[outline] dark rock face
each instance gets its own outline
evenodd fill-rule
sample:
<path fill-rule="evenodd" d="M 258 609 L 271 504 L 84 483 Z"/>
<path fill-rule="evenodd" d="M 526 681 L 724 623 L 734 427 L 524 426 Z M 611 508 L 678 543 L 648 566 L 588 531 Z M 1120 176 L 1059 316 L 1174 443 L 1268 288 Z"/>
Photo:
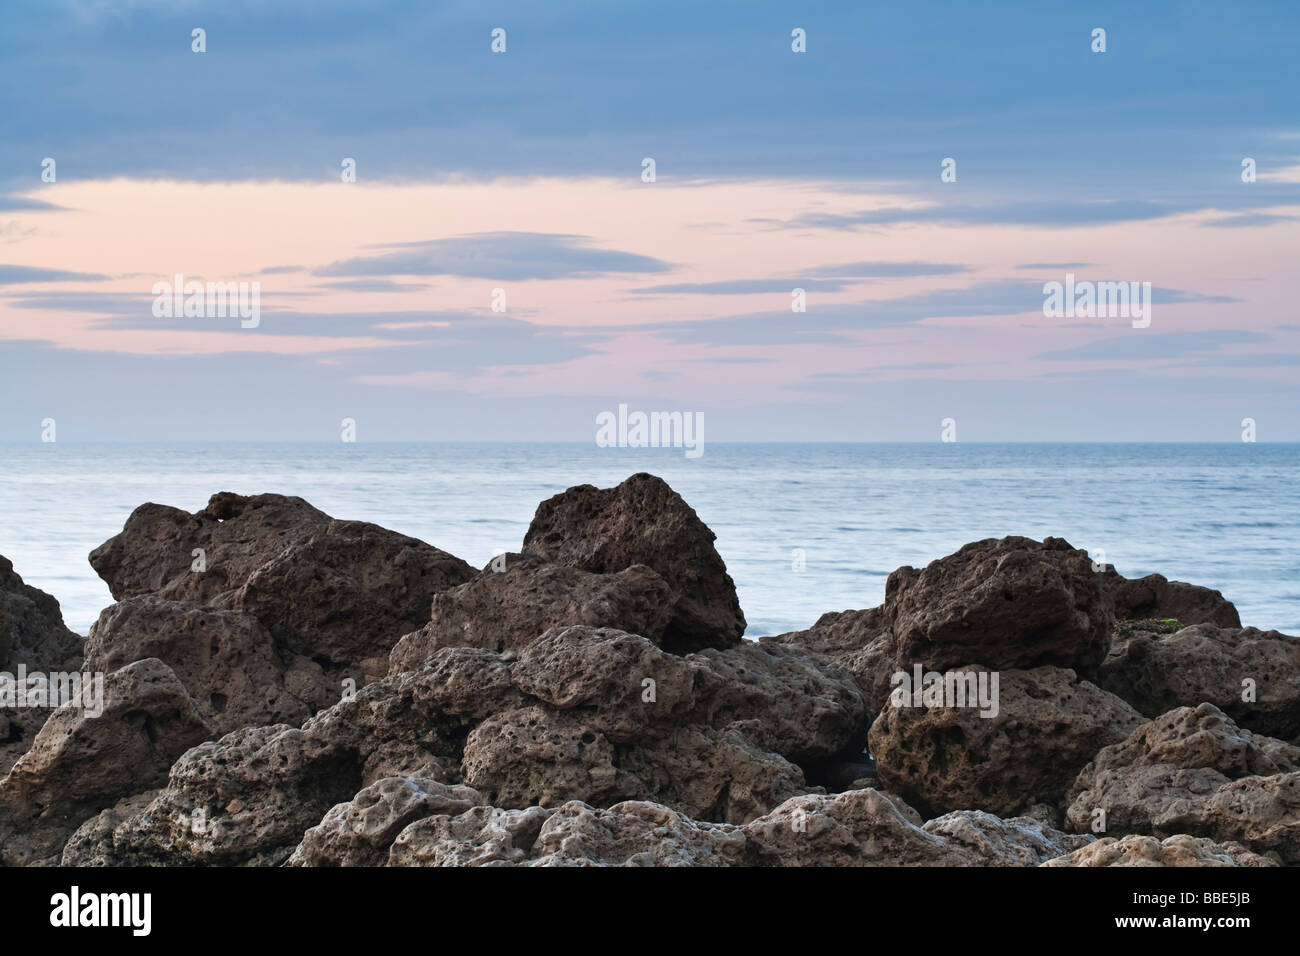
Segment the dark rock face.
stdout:
<path fill-rule="evenodd" d="M 75 702 L 56 708 L 37 735 L 30 750 L 23 755 L 0 783 L 0 860 L 9 865 L 57 861 L 65 840 L 84 820 L 125 796 L 156 785 L 165 779 L 172 762 L 192 745 L 210 736 L 211 730 L 175 674 L 158 659 L 140 660 L 108 675 L 104 680 L 102 714 L 94 715 Z"/>
<path fill-rule="evenodd" d="M 886 705 L 870 728 L 869 740 L 882 786 L 934 814 L 977 806 L 1002 816 L 1023 812 L 1039 802 L 1058 807 L 1081 769 L 1104 744 L 1117 742 L 1143 722 L 1143 716 L 1123 701 L 1083 680 L 1066 668 L 1044 667 L 1021 671 L 1011 670 L 1000 672 L 997 715 L 985 717 L 973 706 L 914 707 Z M 950 673 L 974 673 L 985 669 L 972 667 Z"/>
<path fill-rule="evenodd" d="M 1087 554 L 1054 537 L 1041 542 L 1013 537 L 975 542 L 919 571 L 904 566 L 891 574 L 887 582 L 885 608 L 897 646 L 898 660 L 906 671 L 914 664 L 940 671 L 971 662 L 995 668 L 1023 668 L 1047 665 L 1071 668 L 1084 678 L 1095 678 L 1108 649 L 1112 605 Z"/>
<path fill-rule="evenodd" d="M 1260 734 L 1287 739 L 1300 738 L 1300 640 L 1274 631 L 1200 624 L 1166 633 L 1138 630 L 1117 639 L 1101 669 L 1100 685 L 1128 701 L 1149 718 L 1179 707 L 1211 702 L 1241 726 Z"/>
<path fill-rule="evenodd" d="M 643 565 L 635 565 L 613 574 L 599 574 L 564 565 L 548 564 L 534 558 L 507 554 L 502 572 L 490 566 L 469 582 L 434 596 L 431 621 L 418 631 L 404 636 L 389 656 L 391 672 L 418 668 L 439 648 L 453 646 L 478 647 L 496 651 L 519 651 L 551 627 L 574 625 L 617 628 L 660 642 L 673 613 L 673 589 L 657 573 Z"/>
<path fill-rule="evenodd" d="M 1164 837 L 1183 834 L 1239 844 L 1290 865 L 1300 864 L 1300 747 L 1240 729 L 1227 715 L 1209 703 L 1177 709 L 1138 727 L 1122 742 L 1105 747 L 1079 775 L 1071 791 L 1067 820 L 1073 829 L 1085 833 L 1104 815 L 1106 831 Z"/>
<path fill-rule="evenodd" d="M 716 537 L 689 505 L 660 478 L 638 473 L 612 489 L 598 489 L 590 485 L 577 486 L 540 504 L 523 542 L 523 554 L 549 562 L 601 574 L 614 574 L 638 564 L 649 566 L 673 588 L 672 616 L 661 639 L 664 648 L 679 654 L 709 647 L 723 648 L 739 644 L 746 625 L 732 581 L 713 544 Z"/>
<path fill-rule="evenodd" d="M 638 635 L 577 626 L 550 630 L 517 656 L 464 647 L 439 649 L 422 669 L 390 675 L 312 718 L 299 730 L 287 726 L 243 729 L 189 751 L 172 768 L 169 781 L 144 810 L 112 823 L 93 820 L 63 860 L 71 865 L 109 858 L 126 862 L 217 863 L 283 860 L 329 809 L 385 776 L 410 776 L 454 786 L 464 781 L 499 809 L 524 809 L 542 800 L 551 806 L 577 798 L 600 804 L 652 798 L 705 819 L 744 822 L 809 789 L 794 758 L 818 759 L 861 748 L 867 721 L 860 695 L 849 675 L 787 648 L 766 649 L 751 645 L 679 658 Z M 201 808 L 208 826 L 200 835 L 189 829 L 195 808 Z"/>
<path fill-rule="evenodd" d="M 193 697 L 201 713 L 218 735 L 243 727 L 277 723 L 301 724 L 312 712 L 311 703 L 337 694 L 335 686 L 324 686 L 324 674 L 317 665 L 314 670 L 320 679 L 311 683 L 302 667 L 301 682 L 294 682 L 276 651 L 274 640 L 257 619 L 241 611 L 218 609 L 146 595 L 127 598 L 103 611 L 86 642 L 86 669 L 107 672 L 146 658 L 164 659 Z"/>
<path fill-rule="evenodd" d="M 1300 748 L 1274 737 L 1300 734 L 1300 641 L 1235 625 L 1235 611 L 1218 593 L 1153 576 L 1128 582 L 1058 539 L 981 540 L 925 567 L 894 572 L 882 607 L 824 615 L 811 629 L 748 644 L 734 588 L 706 526 L 660 479 L 637 474 L 612 490 L 580 485 L 541 504 L 520 552 L 477 572 L 439 549 L 368 524 L 335 520 L 298 498 L 218 494 L 197 514 L 146 504 L 91 559 L 119 602 L 102 613 L 84 646 L 87 669 L 109 672 L 102 717 L 68 704 L 54 713 L 0 785 L 0 862 L 81 865 L 423 866 L 428 865 L 952 865 L 956 866 L 1251 865 L 1300 862 Z M 54 599 L 26 587 L 0 562 L 0 648 L 45 664 L 80 662 L 80 640 L 63 628 Z M 901 699 L 896 673 L 939 673 L 941 696 Z M 1092 835 L 1098 808 L 1107 816 L 1104 840 Z M 962 683 L 964 702 L 943 692 Z"/>
<path fill-rule="evenodd" d="M 473 577 L 470 565 L 420 541 L 366 523 L 335 520 L 299 499 L 275 495 L 243 496 L 221 492 L 196 515 L 151 503 L 135 509 L 122 532 L 91 553 L 91 562 L 121 604 L 102 613 L 90 642 L 98 661 L 116 663 L 154 654 L 167 661 L 185 681 L 219 730 L 284 720 L 299 724 L 309 713 L 338 701 L 345 687 L 365 684 L 386 672 L 388 654 L 402 635 L 422 625 L 434 595 Z"/>
<path fill-rule="evenodd" d="M 275 495 L 242 496 L 223 492 L 212 497 L 207 508 L 193 515 L 160 505 L 145 505 L 133 512 L 122 532 L 91 553 L 90 560 L 117 600 L 144 595 L 245 612 L 256 618 L 288 653 L 314 658 L 325 667 L 348 667 L 367 659 L 385 658 L 398 638 L 424 624 L 434 594 L 469 580 L 475 572 L 467 563 L 420 541 L 364 522 L 334 520 L 298 498 Z M 205 571 L 192 571 L 195 549 L 203 550 Z"/>
<path fill-rule="evenodd" d="M 51 595 L 25 584 L 8 559 L 0 555 L 0 660 L 11 673 L 19 662 L 25 664 L 29 671 L 72 671 L 81 668 L 82 639 L 64 625 L 58 601 Z"/>
<path fill-rule="evenodd" d="M 1103 586 L 1111 595 L 1114 605 L 1116 618 L 1121 620 L 1172 619 L 1186 625 L 1206 623 L 1228 628 L 1239 628 L 1241 624 L 1236 607 L 1224 598 L 1219 591 L 1178 581 L 1170 581 L 1160 574 L 1153 574 L 1137 579 L 1125 579 L 1109 567 L 1103 579 Z"/>
<path fill-rule="evenodd" d="M 64 625 L 58 601 L 50 595 L 23 582 L 8 559 L 0 555 L 0 671 L 16 676 L 21 664 L 29 673 L 74 672 L 82 668 L 82 639 Z M 32 741 L 50 713 L 44 709 L 0 707 L 0 774 L 6 773 L 17 759 L 30 748 Z"/>

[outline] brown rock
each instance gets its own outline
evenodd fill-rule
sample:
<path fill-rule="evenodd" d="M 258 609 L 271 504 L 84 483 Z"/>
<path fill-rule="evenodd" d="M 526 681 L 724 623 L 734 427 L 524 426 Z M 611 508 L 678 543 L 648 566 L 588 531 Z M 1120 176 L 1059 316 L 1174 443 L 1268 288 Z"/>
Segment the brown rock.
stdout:
<path fill-rule="evenodd" d="M 399 637 L 423 626 L 434 594 L 469 580 L 475 571 L 465 562 L 422 542 L 364 522 L 334 520 L 299 498 L 270 495 L 246 496 L 222 493 L 213 496 L 205 510 L 192 514 L 153 503 L 134 510 L 121 533 L 90 553 L 90 561 L 118 600 L 144 595 L 246 612 L 258 619 L 286 653 L 312 658 L 327 670 L 354 667 L 367 658 L 385 658 Z M 204 551 L 205 571 L 191 570 L 195 549 Z"/>
<path fill-rule="evenodd" d="M 1240 628 L 1241 624 L 1237 609 L 1216 590 L 1176 581 L 1170 581 L 1160 574 L 1153 574 L 1137 579 L 1125 579 L 1109 566 L 1103 577 L 1103 586 L 1111 595 L 1114 605 L 1116 618 L 1121 620 L 1172 619 L 1186 625 L 1206 623 L 1228 628 Z"/>
<path fill-rule="evenodd" d="M 476 791 L 464 786 L 450 786 L 434 779 L 415 777 L 386 777 L 360 791 L 351 801 L 337 805 L 329 810 L 320 824 L 307 831 L 301 843 L 287 862 L 291 866 L 381 866 L 387 863 L 389 849 L 400 832 L 413 821 L 440 814 L 458 815 L 483 802 Z"/>
<path fill-rule="evenodd" d="M 577 486 L 540 504 L 524 540 L 523 553 L 545 561 L 603 574 L 615 574 L 640 563 L 658 573 L 674 589 L 673 614 L 660 642 L 667 649 L 679 654 L 707 647 L 723 648 L 739 644 L 746 625 L 735 591 L 735 586 L 713 544 L 716 536 L 663 480 L 645 473 L 634 475 L 613 489 L 598 489 L 590 485 Z"/>
<path fill-rule="evenodd" d="M 0 784 L 0 860 L 11 866 L 58 859 L 65 841 L 82 822 L 127 795 L 158 785 L 166 776 L 168 767 L 182 752 L 210 735 L 210 728 L 174 673 L 161 660 L 149 659 L 133 663 L 106 676 L 103 684 L 103 712 L 97 716 L 73 702 L 55 709 L 36 737 L 30 751 L 21 757 Z"/>
<path fill-rule="evenodd" d="M 1109 647 L 1112 605 L 1088 554 L 1055 537 L 1039 542 L 1027 538 L 1010 537 L 973 542 L 919 571 L 905 566 L 892 573 L 887 581 L 885 611 L 898 646 L 896 661 L 904 671 L 919 663 L 927 670 L 943 671 L 967 663 L 1007 669 L 1050 665 L 1071 668 L 1086 679 L 1094 679 Z"/>
<path fill-rule="evenodd" d="M 1236 843 L 1219 844 L 1211 840 L 1179 834 L 1160 840 L 1148 836 L 1130 835 L 1118 839 L 1107 837 L 1043 864 L 1048 867 L 1197 867 L 1278 866 L 1273 860 L 1259 855 Z"/>
<path fill-rule="evenodd" d="M 82 639 L 64 625 L 58 601 L 50 595 L 23 582 L 8 559 L 0 555 L 0 670 L 16 677 L 21 664 L 29 673 L 76 672 L 82 668 Z M 21 755 L 27 752 L 49 712 L 44 709 L 0 707 L 0 775 L 7 772 Z"/>
<path fill-rule="evenodd" d="M 1026 670 L 1008 670 L 999 673 L 996 716 L 984 717 L 975 706 L 885 706 L 870 729 L 869 744 L 882 785 L 932 814 L 978 806 L 1003 816 L 1023 811 L 1037 803 L 1059 804 L 1081 769 L 1105 744 L 1117 742 L 1144 719 L 1126 703 L 1062 668 L 1042 667 Z M 949 672 L 954 676 L 987 671 L 972 665 Z"/>
<path fill-rule="evenodd" d="M 599 574 L 572 567 L 544 563 L 535 558 L 506 555 L 502 572 L 490 567 L 468 582 L 435 595 L 430 623 L 401 639 L 390 655 L 390 672 L 409 670 L 423 665 L 432 653 L 442 647 L 459 646 L 477 647 L 497 651 L 519 651 L 551 627 L 574 625 L 617 628 L 659 642 L 672 615 L 673 592 L 667 582 L 645 565 L 635 565 L 613 574 Z"/>
<path fill-rule="evenodd" d="M 1181 834 L 1243 844 L 1256 853 L 1275 854 L 1283 863 L 1300 863 L 1300 748 L 1241 729 L 1220 710 L 1209 703 L 1177 709 L 1139 727 L 1122 742 L 1104 748 L 1080 774 L 1072 790 L 1067 820 L 1075 830 L 1088 830 L 1098 818 L 1097 811 L 1104 811 L 1106 832 L 1170 836 Z"/>
<path fill-rule="evenodd" d="M 390 866 L 466 865 L 581 866 L 995 866 L 1036 865 L 1091 842 L 1092 837 L 1067 835 L 1028 817 L 1004 820 L 977 811 L 952 814 L 923 825 L 917 812 L 896 797 L 871 789 L 832 795 L 797 796 L 745 826 L 697 821 L 667 807 L 643 801 L 627 801 L 603 810 L 575 801 L 553 809 L 533 807 L 517 811 L 481 806 L 456 816 L 432 816 L 409 825 L 397 838 L 390 851 Z"/>
<path fill-rule="evenodd" d="M 1239 725 L 1261 734 L 1286 739 L 1300 738 L 1300 640 L 1274 631 L 1200 624 L 1166 633 L 1139 630 L 1117 639 L 1101 668 L 1100 685 L 1128 701 L 1149 718 L 1181 706 L 1212 702 Z"/>
<path fill-rule="evenodd" d="M 102 612 L 86 642 L 86 669 L 107 672 L 146 658 L 159 658 L 174 671 L 218 736 L 240 727 L 279 723 L 301 724 L 315 708 L 338 698 L 337 686 L 327 685 L 319 668 L 314 672 L 320 676 L 304 701 L 286 686 L 286 667 L 275 650 L 273 638 L 255 618 L 243 612 L 211 608 L 144 595 L 125 599 Z"/>
<path fill-rule="evenodd" d="M 898 670 L 896 642 L 886 620 L 883 607 L 823 614 L 810 629 L 760 638 L 759 645 L 786 644 L 802 648 L 842 667 L 851 674 L 862 693 L 868 712 L 877 713 L 888 702 L 891 675 Z"/>

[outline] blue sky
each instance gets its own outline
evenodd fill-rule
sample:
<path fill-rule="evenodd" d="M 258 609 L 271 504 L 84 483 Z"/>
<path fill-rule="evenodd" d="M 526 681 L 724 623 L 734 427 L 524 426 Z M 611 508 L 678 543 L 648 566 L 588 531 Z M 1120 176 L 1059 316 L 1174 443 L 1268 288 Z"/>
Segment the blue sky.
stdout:
<path fill-rule="evenodd" d="M 1293 292 L 1300 206 L 1300 5 L 1292 3 L 668 3 L 20 2 L 8 3 L 0 47 L 0 440 L 36 440 L 41 418 L 55 415 L 67 440 L 323 440 L 354 416 L 370 439 L 588 440 L 595 414 L 619 404 L 708 411 L 715 439 L 935 440 L 940 418 L 956 415 L 968 440 L 1235 440 L 1243 416 L 1259 419 L 1261 440 L 1300 440 L 1300 323 Z M 179 270 L 193 277 L 261 279 L 266 320 L 256 334 L 161 323 L 149 313 L 149 286 Z M 1071 271 L 1091 279 L 1152 281 L 1160 317 L 1146 336 L 1116 321 L 1055 323 L 1041 315 L 1042 283 Z M 791 321 L 790 289 L 812 296 L 806 318 Z M 517 304 L 497 315 L 485 303 L 498 286 Z M 358 183 L 339 183 L 340 158 L 356 158 Z M 957 183 L 940 182 L 941 158 L 957 158 Z M 42 158 L 57 158 L 58 182 L 40 182 Z M 507 53 L 489 51 L 492 28 L 507 30 Z M 640 182 L 642 157 L 655 158 L 658 182 Z M 807 53 L 791 52 L 791 28 L 807 30 Z M 192 28 L 206 29 L 207 53 L 190 51 Z M 1256 161 L 1259 181 L 1242 184 L 1242 158 Z M 1106 29 L 1106 53 L 1090 50 L 1093 28 Z"/>

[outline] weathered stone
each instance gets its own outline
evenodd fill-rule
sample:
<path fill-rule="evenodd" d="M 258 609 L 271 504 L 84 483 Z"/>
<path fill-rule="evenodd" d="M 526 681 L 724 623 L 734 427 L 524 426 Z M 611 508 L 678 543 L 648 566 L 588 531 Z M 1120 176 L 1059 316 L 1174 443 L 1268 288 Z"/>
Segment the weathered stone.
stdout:
<path fill-rule="evenodd" d="M 603 574 L 615 574 L 640 563 L 656 571 L 674 590 L 673 613 L 660 642 L 669 651 L 683 653 L 707 647 L 723 648 L 739 644 L 746 625 L 732 581 L 713 543 L 716 536 L 663 480 L 645 473 L 634 475 L 613 489 L 598 489 L 590 485 L 577 486 L 540 504 L 524 540 L 522 553 L 549 562 Z"/>
<path fill-rule="evenodd" d="M 574 625 L 616 628 L 641 635 L 658 644 L 673 613 L 673 592 L 665 580 L 645 565 L 635 565 L 613 574 L 599 574 L 572 567 L 544 563 L 535 558 L 506 555 L 502 572 L 488 569 L 469 582 L 434 596 L 431 621 L 418 631 L 402 637 L 390 655 L 390 672 L 419 668 L 439 648 L 453 646 L 477 647 L 497 651 L 519 651 L 551 627 Z"/>
<path fill-rule="evenodd" d="M 23 582 L 8 559 L 0 555 L 0 670 L 17 678 L 20 667 L 31 673 L 77 672 L 82 668 L 82 638 L 65 626 L 58 601 L 50 595 Z M 0 775 L 7 773 L 17 759 L 29 750 L 36 734 L 48 716 L 48 710 L 41 708 L 0 707 Z"/>
<path fill-rule="evenodd" d="M 194 514 L 155 504 L 145 504 L 132 513 L 122 532 L 91 552 L 90 560 L 117 600 L 143 595 L 249 612 L 270 632 L 284 652 L 311 658 L 328 670 L 355 668 L 366 659 L 384 659 L 401 636 L 423 626 L 434 594 L 469 580 L 475 571 L 463 561 L 422 542 L 364 522 L 335 520 L 298 498 L 270 494 L 254 496 L 221 493 L 213 496 L 206 508 Z M 195 550 L 202 550 L 202 571 L 192 570 Z"/>
<path fill-rule="evenodd" d="M 823 614 L 810 629 L 760 638 L 760 645 L 787 644 L 803 648 L 841 666 L 852 675 L 863 695 L 868 712 L 877 713 L 887 702 L 891 687 L 891 676 L 898 670 L 896 641 L 888 627 L 882 607 Z"/>
<path fill-rule="evenodd" d="M 1181 706 L 1212 702 L 1239 725 L 1261 734 L 1286 739 L 1300 738 L 1300 640 L 1274 631 L 1200 624 L 1168 632 L 1137 630 L 1117 638 L 1101 668 L 1100 685 L 1128 701 L 1149 718 Z"/>
<path fill-rule="evenodd" d="M 55 710 L 37 735 L 31 748 L 0 782 L 0 860 L 11 866 L 57 859 L 67 839 L 83 821 L 125 796 L 162 783 L 172 762 L 190 746 L 210 736 L 211 729 L 174 673 L 161 660 L 151 659 L 134 662 L 110 674 L 103 681 L 103 713 L 95 716 L 77 702 L 67 703 Z"/>
<path fill-rule="evenodd" d="M 1108 567 L 1103 577 L 1102 586 L 1110 593 L 1114 606 L 1115 618 L 1123 620 L 1158 619 L 1173 619 L 1185 625 L 1206 623 L 1228 628 L 1239 628 L 1241 624 L 1237 609 L 1216 590 L 1177 581 L 1170 581 L 1160 574 L 1153 574 L 1137 579 L 1124 579 L 1112 567 Z"/>
<path fill-rule="evenodd" d="M 1001 866 L 1036 865 L 1090 843 L 1091 837 L 1064 834 L 1028 817 L 1004 820 L 977 811 L 952 814 L 923 825 L 917 812 L 898 798 L 872 789 L 834 795 L 806 795 L 790 799 L 766 815 L 743 826 L 695 820 L 669 808 L 644 801 L 627 801 L 602 810 L 574 801 L 553 809 L 534 807 L 518 810 L 479 806 L 457 816 L 433 816 L 409 825 L 397 838 L 390 852 L 390 865 L 661 866 Z"/>
<path fill-rule="evenodd" d="M 301 724 L 315 708 L 338 698 L 337 688 L 326 683 L 318 667 L 319 680 L 308 688 L 310 696 L 302 700 L 286 687 L 285 666 L 275 650 L 273 638 L 255 618 L 243 612 L 211 608 L 144 595 L 125 599 L 102 612 L 86 642 L 86 666 L 88 670 L 110 671 L 145 658 L 159 658 L 174 671 L 218 736 L 242 727 L 279 723 Z"/>
<path fill-rule="evenodd" d="M 1274 860 L 1254 853 L 1239 844 L 1231 842 L 1220 844 L 1208 839 L 1179 834 L 1159 840 L 1149 836 L 1129 835 L 1119 839 L 1108 837 L 1084 846 L 1070 853 L 1042 864 L 1048 867 L 1199 867 L 1278 866 Z"/>
<path fill-rule="evenodd" d="M 1067 820 L 1076 831 L 1088 830 L 1102 811 L 1107 833 L 1202 836 L 1220 842 L 1239 842 L 1258 854 L 1275 854 L 1283 863 L 1300 863 L 1300 747 L 1242 730 L 1218 708 L 1206 703 L 1177 709 L 1138 727 L 1124 741 L 1104 748 L 1079 775 L 1071 792 Z"/>
<path fill-rule="evenodd" d="M 389 849 L 400 832 L 411 822 L 438 814 L 457 815 L 482 802 L 477 792 L 465 786 L 447 785 L 437 780 L 417 777 L 386 777 L 361 790 L 351 801 L 337 805 L 329 810 L 320 824 L 307 831 L 301 843 L 287 862 L 292 866 L 381 866 L 387 863 Z"/>
<path fill-rule="evenodd" d="M 893 572 L 887 581 L 885 612 L 897 644 L 896 661 L 904 672 L 919 664 L 927 670 L 943 671 L 967 663 L 1007 669 L 1051 665 L 1070 668 L 1086 679 L 1094 679 L 1108 649 L 1113 606 L 1087 553 L 1056 537 L 1039 542 L 1027 538 L 1010 537 L 973 542 L 919 571 L 906 566 Z"/>
<path fill-rule="evenodd" d="M 1000 671 L 996 716 L 984 717 L 976 706 L 885 706 L 870 729 L 869 744 L 882 785 L 930 813 L 978 807 L 1003 816 L 1023 811 L 1037 803 L 1059 804 L 1079 772 L 1102 746 L 1118 741 L 1143 722 L 1142 716 L 1125 702 L 1079 678 L 1072 670 L 1054 667 Z M 980 674 L 985 669 L 973 666 L 949 672 L 955 677 Z"/>

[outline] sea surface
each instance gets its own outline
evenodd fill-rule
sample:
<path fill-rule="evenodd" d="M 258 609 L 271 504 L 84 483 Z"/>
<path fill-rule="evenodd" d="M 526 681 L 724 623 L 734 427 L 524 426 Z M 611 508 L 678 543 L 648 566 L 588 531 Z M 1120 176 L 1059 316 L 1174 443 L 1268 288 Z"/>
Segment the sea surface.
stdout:
<path fill-rule="evenodd" d="M 435 544 L 481 567 L 500 551 L 517 550 L 539 502 L 576 484 L 612 485 L 641 470 L 667 479 L 717 535 L 717 547 L 738 587 L 751 638 L 806 627 L 824 612 L 880 604 L 887 575 L 899 565 L 922 566 L 973 540 L 1010 534 L 1063 537 L 1131 577 L 1153 572 L 1219 589 L 1238 606 L 1244 623 L 1300 636 L 1300 444 L 934 444 L 708 444 L 702 457 L 687 460 L 681 449 L 620 449 L 578 444 L 0 444 L 0 549 L 26 581 L 58 597 L 69 626 L 83 635 L 112 597 L 87 563 L 87 552 L 120 530 L 133 508 L 149 500 L 196 511 L 217 491 L 298 495 L 335 517 L 370 521 Z"/>

